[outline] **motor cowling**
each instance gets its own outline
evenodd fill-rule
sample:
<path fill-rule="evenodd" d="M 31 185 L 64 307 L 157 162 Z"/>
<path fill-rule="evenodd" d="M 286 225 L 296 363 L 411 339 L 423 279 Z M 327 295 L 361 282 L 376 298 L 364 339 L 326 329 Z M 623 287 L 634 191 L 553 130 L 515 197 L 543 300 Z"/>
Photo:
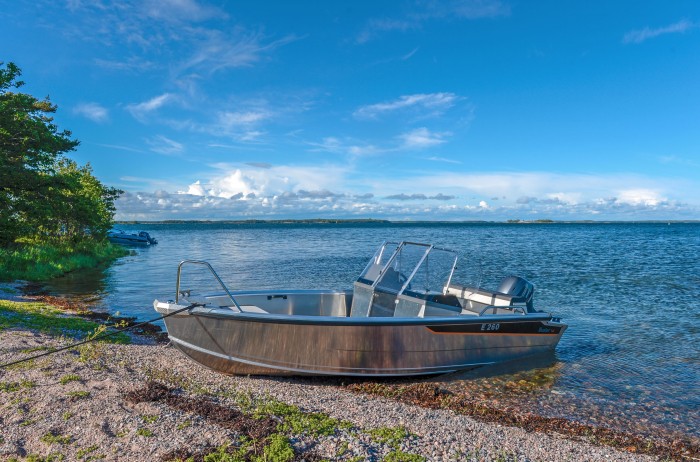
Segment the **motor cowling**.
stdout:
<path fill-rule="evenodd" d="M 497 291 L 504 294 L 512 296 L 514 303 L 524 303 L 527 307 L 529 312 L 534 310 L 533 306 L 534 286 L 533 284 L 521 277 L 511 275 L 503 279 L 498 287 Z"/>

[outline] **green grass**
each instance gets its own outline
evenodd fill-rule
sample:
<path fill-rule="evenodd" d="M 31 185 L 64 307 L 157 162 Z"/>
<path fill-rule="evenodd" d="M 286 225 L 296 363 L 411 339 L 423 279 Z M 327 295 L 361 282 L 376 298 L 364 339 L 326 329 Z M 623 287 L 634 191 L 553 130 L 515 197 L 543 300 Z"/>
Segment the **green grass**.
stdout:
<path fill-rule="evenodd" d="M 49 455 L 43 456 L 35 454 L 31 454 L 27 455 L 25 459 L 20 459 L 24 462 L 60 462 L 66 460 L 64 455 L 60 453 L 50 453 Z M 8 458 L 8 462 L 18 462 L 21 460 L 13 457 L 9 459 Z"/>
<path fill-rule="evenodd" d="M 158 415 L 146 415 L 142 416 L 143 423 L 153 423 L 157 421 L 159 417 Z"/>
<path fill-rule="evenodd" d="M 5 329 L 16 328 L 30 329 L 56 336 L 66 335 L 75 338 L 83 338 L 100 329 L 101 324 L 74 316 L 68 316 L 60 310 L 50 305 L 37 302 L 17 302 L 5 300 L 0 300 L 0 331 Z M 130 343 L 129 337 L 123 332 L 103 340 L 107 342 L 126 344 Z"/>
<path fill-rule="evenodd" d="M 72 391 L 67 394 L 67 396 L 74 398 L 80 399 L 83 398 L 87 398 L 91 396 L 91 393 L 88 391 Z"/>
<path fill-rule="evenodd" d="M 304 412 L 295 406 L 284 403 L 268 397 L 259 401 L 253 415 L 257 417 L 275 416 L 283 419 L 278 428 L 280 431 L 289 432 L 293 434 L 308 434 L 314 436 L 326 435 L 327 436 L 333 435 L 338 428 L 343 428 L 347 429 L 353 426 L 351 423 L 334 419 L 323 413 L 313 413 Z"/>
<path fill-rule="evenodd" d="M 100 447 L 96 445 L 94 445 L 79 450 L 77 451 L 76 456 L 80 459 L 91 453 L 95 451 Z"/>
<path fill-rule="evenodd" d="M 0 249 L 0 281 L 11 281 L 19 279 L 33 281 L 51 279 L 76 270 L 99 267 L 129 253 L 124 247 L 112 244 L 107 241 L 99 242 L 87 240 L 74 244 L 62 243 L 62 244 L 26 242 L 20 244 L 17 248 L 7 249 Z"/>
<path fill-rule="evenodd" d="M 73 381 L 79 381 L 81 380 L 79 376 L 75 374 L 69 374 L 60 378 L 59 382 L 63 385 L 65 385 Z"/>
<path fill-rule="evenodd" d="M 257 462 L 265 462 L 269 461 L 282 462 L 291 461 L 294 459 L 295 455 L 294 451 L 287 437 L 283 434 L 275 433 L 269 437 L 267 443 L 263 449 L 263 455 L 253 459 Z"/>
<path fill-rule="evenodd" d="M 136 433 L 137 435 L 147 437 L 151 437 L 155 434 L 150 430 L 145 428 L 139 428 Z"/>
<path fill-rule="evenodd" d="M 291 445 L 289 440 L 284 434 L 278 433 L 274 433 L 261 442 L 265 444 L 262 448 L 262 454 L 257 455 L 251 451 L 254 443 L 258 444 L 262 441 L 254 441 L 243 439 L 240 442 L 240 446 L 236 447 L 226 444 L 219 447 L 214 451 L 203 456 L 203 462 L 291 462 L 295 457 L 294 449 Z"/>
<path fill-rule="evenodd" d="M 48 444 L 69 444 L 72 438 L 68 435 L 64 435 L 56 434 L 50 432 L 43 435 L 40 440 Z"/>
<path fill-rule="evenodd" d="M 408 431 L 402 426 L 395 427 L 384 427 L 368 430 L 367 433 L 371 435 L 373 439 L 379 443 L 388 445 L 393 448 L 398 448 L 402 440 L 410 435 Z"/>
<path fill-rule="evenodd" d="M 384 462 L 422 462 L 427 461 L 425 457 L 415 454 L 408 453 L 398 450 L 393 450 L 385 456 L 382 460 Z"/>
<path fill-rule="evenodd" d="M 22 389 L 27 389 L 35 387 L 35 382 L 27 380 L 24 380 L 20 382 L 0 382 L 0 392 L 14 392 L 18 391 Z"/>

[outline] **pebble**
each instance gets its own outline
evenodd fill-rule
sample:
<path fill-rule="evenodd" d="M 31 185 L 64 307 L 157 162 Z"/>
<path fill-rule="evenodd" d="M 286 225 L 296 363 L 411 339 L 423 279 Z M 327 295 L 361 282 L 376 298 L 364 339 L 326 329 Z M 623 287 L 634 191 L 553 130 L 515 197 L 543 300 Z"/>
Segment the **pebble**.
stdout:
<path fill-rule="evenodd" d="M 33 381 L 35 386 L 15 392 L 0 392 L 0 460 L 31 455 L 44 456 L 57 451 L 70 460 L 78 460 L 78 452 L 97 446 L 90 454 L 101 455 L 107 461 L 131 461 L 158 460 L 164 454 L 183 447 L 194 449 L 221 445 L 230 441 L 233 433 L 200 417 L 176 410 L 161 402 L 130 404 L 124 400 L 123 393 L 142 386 L 152 376 L 167 376 L 193 382 L 208 390 L 235 392 L 249 392 L 258 397 L 268 396 L 311 412 L 322 412 L 334 418 L 352 422 L 355 428 L 349 431 L 340 429 L 332 436 L 313 438 L 306 435 L 296 435 L 290 440 L 298 450 L 305 450 L 303 457 L 312 456 L 335 460 L 348 460 L 354 457 L 377 462 L 397 448 L 379 442 L 367 432 L 376 428 L 403 426 L 412 434 L 398 444 L 401 451 L 422 456 L 431 461 L 464 460 L 543 461 L 651 461 L 652 457 L 634 454 L 553 435 L 530 433 L 522 429 L 486 423 L 448 411 L 421 408 L 379 397 L 355 394 L 327 383 L 324 379 L 226 376 L 199 366 L 171 347 L 160 345 L 105 345 L 107 352 L 97 364 L 80 363 L 75 355 L 59 354 L 40 360 L 30 368 L 17 368 L 1 372 L 0 383 Z M 45 335 L 26 336 L 21 330 L 0 331 L 0 363 L 21 357 L 20 350 L 37 346 L 61 344 L 59 340 Z M 50 432 L 71 437 L 71 444 L 47 443 L 40 438 Z M 69 392 L 90 391 L 89 398 L 67 399 Z M 77 374 L 82 380 L 60 384 L 60 378 L 68 374 Z M 221 404 L 234 406 L 234 400 L 221 395 L 218 399 Z M 138 435 L 139 429 L 148 429 L 154 436 Z M 156 421 L 144 420 L 145 416 L 157 416 Z"/>

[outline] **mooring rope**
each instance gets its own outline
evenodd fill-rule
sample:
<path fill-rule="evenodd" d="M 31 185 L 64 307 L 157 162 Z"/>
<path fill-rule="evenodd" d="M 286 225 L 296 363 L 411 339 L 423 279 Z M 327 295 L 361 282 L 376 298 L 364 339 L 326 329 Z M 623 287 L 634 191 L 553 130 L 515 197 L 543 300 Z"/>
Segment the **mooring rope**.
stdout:
<path fill-rule="evenodd" d="M 0 369 L 6 368 L 18 364 L 67 350 L 75 348 L 82 345 L 116 335 L 118 334 L 143 325 L 151 323 L 199 306 L 204 306 L 200 303 L 193 303 L 188 306 L 174 311 L 165 315 L 120 329 L 98 335 L 94 337 L 63 347 L 55 349 L 36 355 L 0 365 Z"/>

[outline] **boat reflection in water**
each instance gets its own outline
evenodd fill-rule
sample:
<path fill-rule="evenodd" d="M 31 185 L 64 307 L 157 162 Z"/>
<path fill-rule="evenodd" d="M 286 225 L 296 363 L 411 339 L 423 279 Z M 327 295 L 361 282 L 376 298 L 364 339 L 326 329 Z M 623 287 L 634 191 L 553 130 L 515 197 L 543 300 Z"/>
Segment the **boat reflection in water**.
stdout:
<path fill-rule="evenodd" d="M 164 316 L 196 302 L 196 307 L 164 319 L 169 337 L 175 346 L 194 360 L 217 371 L 232 374 L 381 376 L 406 376 L 446 373 L 514 359 L 553 350 L 568 326 L 551 314 L 536 310 L 533 305 L 534 286 L 520 277 L 507 276 L 495 292 L 451 282 L 457 261 L 457 252 L 427 244 L 407 242 L 384 242 L 377 251 L 350 290 L 251 290 L 229 291 L 209 264 L 201 261 L 185 261 L 179 264 L 175 300 L 167 302 L 154 301 L 154 308 Z M 182 268 L 187 265 L 205 265 L 223 288 L 223 293 L 198 295 L 180 288 Z"/>

